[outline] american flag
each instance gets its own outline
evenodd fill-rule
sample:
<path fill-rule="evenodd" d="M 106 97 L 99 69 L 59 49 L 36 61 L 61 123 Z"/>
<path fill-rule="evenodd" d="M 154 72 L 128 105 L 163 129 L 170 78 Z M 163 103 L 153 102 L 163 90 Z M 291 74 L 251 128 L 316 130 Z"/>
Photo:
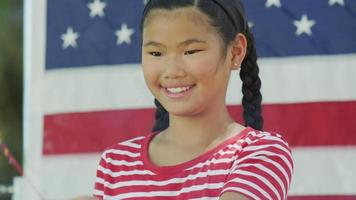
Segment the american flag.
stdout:
<path fill-rule="evenodd" d="M 25 142 L 25 173 L 32 180 L 36 188 L 48 199 L 69 198 L 82 194 L 90 194 L 93 188 L 95 172 L 100 153 L 104 148 L 127 138 L 149 133 L 153 123 L 153 97 L 146 88 L 140 67 L 141 57 L 141 37 L 139 27 L 140 19 L 145 0 L 38 0 L 26 2 L 25 31 Z M 292 146 L 295 162 L 295 172 L 290 192 L 291 199 L 356 199 L 356 125 L 356 91 L 355 87 L 356 69 L 356 0 L 244 0 L 250 28 L 255 35 L 262 81 L 264 129 L 281 133 Z M 227 100 L 231 114 L 241 123 L 241 84 L 237 73 L 232 73 Z M 38 198 L 32 188 L 24 181 L 19 180 L 16 187 L 24 189 L 14 196 L 20 200 L 22 195 Z M 71 182 L 67 181 L 67 176 L 71 177 Z"/>

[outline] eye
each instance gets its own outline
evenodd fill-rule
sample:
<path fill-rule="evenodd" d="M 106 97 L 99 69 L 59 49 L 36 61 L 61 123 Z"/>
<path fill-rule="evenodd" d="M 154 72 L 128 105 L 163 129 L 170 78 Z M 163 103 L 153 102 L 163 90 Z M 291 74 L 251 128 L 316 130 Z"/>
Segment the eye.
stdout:
<path fill-rule="evenodd" d="M 148 52 L 148 54 L 153 55 L 151 56 L 157 57 L 162 56 L 162 53 L 160 52 Z"/>
<path fill-rule="evenodd" d="M 184 55 L 191 55 L 201 51 L 203 50 L 190 50 L 185 52 L 184 51 Z"/>

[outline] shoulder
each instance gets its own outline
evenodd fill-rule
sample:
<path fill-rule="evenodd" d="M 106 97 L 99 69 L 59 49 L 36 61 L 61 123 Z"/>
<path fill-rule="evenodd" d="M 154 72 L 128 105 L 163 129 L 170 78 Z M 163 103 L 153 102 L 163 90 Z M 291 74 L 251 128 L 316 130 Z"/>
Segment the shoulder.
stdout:
<path fill-rule="evenodd" d="M 237 192 L 253 199 L 257 198 L 264 199 L 285 199 L 289 188 L 294 168 L 293 160 L 290 147 L 280 134 L 273 132 L 260 131 L 251 129 L 244 134 L 240 140 L 241 146 L 241 150 L 238 154 L 236 159 L 232 165 L 232 172 L 224 188 L 223 192 Z"/>
<path fill-rule="evenodd" d="M 287 145 L 289 145 L 288 144 L 281 134 L 276 132 L 270 131 L 263 131 L 257 130 L 250 128 L 245 134 L 243 137 L 244 140 L 249 144 L 250 144 L 263 141 L 264 142 L 272 141 L 284 143 Z"/>
<path fill-rule="evenodd" d="M 267 150 L 273 152 L 278 152 L 282 151 L 287 154 L 291 156 L 291 151 L 290 147 L 288 143 L 283 137 L 281 134 L 274 132 L 262 131 L 251 129 L 249 129 L 241 139 L 242 152 L 243 151 L 252 151 Z"/>
<path fill-rule="evenodd" d="M 102 154 L 102 159 L 112 158 L 123 157 L 133 157 L 131 158 L 139 157 L 140 151 L 143 145 L 144 145 L 144 141 L 150 136 L 137 136 L 132 138 L 131 138 L 117 143 L 105 149 L 103 153 Z"/>
<path fill-rule="evenodd" d="M 241 156 L 248 157 L 263 156 L 266 158 L 273 158 L 275 161 L 277 157 L 287 165 L 290 171 L 293 171 L 293 162 L 291 149 L 287 141 L 283 138 L 281 134 L 274 132 L 261 131 L 252 129 L 246 133 L 246 134 L 243 138 L 243 147 L 241 152 Z"/>

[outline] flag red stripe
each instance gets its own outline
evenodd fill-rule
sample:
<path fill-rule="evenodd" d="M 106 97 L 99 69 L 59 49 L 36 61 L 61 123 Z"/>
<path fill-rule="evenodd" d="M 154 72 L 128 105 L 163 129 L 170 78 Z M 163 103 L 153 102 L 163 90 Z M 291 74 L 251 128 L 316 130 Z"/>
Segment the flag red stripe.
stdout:
<path fill-rule="evenodd" d="M 153 109 L 137 109 L 133 110 L 120 110 L 82 113 L 66 113 L 62 114 L 46 115 L 44 119 L 44 143 L 43 154 L 55 154 L 99 152 L 110 145 L 133 136 L 147 134 L 152 126 L 154 111 Z M 265 130 L 280 132 L 292 146 L 311 146 L 334 145 L 356 145 L 356 126 L 353 124 L 356 116 L 356 101 L 350 102 L 328 102 L 288 104 L 264 105 L 263 109 L 263 113 L 265 120 Z M 237 121 L 241 121 L 241 106 L 229 106 L 229 110 L 232 115 Z"/>

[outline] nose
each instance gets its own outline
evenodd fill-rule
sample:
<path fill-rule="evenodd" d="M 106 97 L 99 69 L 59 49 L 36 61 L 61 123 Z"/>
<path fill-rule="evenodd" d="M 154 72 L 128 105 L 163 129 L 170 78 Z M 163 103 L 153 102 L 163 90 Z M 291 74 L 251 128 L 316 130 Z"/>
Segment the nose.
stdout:
<path fill-rule="evenodd" d="M 181 58 L 180 58 L 177 56 L 170 56 L 172 57 L 168 58 L 166 64 L 163 77 L 166 79 L 174 79 L 186 76 L 185 68 L 184 63 Z"/>

